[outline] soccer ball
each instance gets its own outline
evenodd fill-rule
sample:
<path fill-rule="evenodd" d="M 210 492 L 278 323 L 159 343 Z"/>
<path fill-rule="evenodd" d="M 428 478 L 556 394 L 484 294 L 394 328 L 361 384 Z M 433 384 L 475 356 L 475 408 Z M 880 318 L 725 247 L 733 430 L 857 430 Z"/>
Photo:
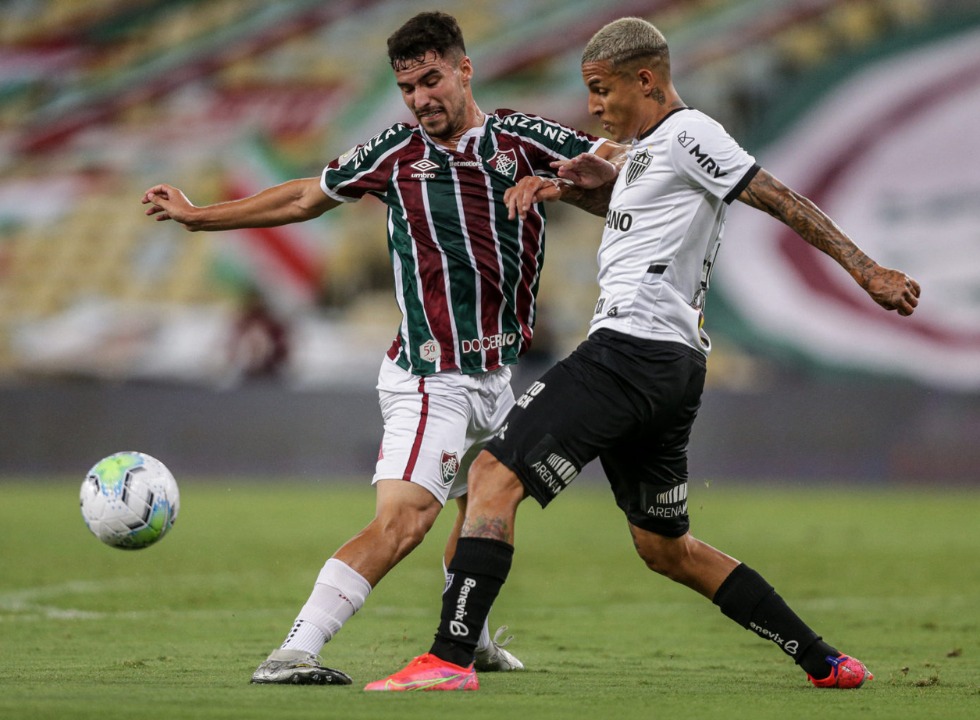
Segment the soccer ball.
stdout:
<path fill-rule="evenodd" d="M 100 540 L 108 545 L 123 549 L 142 549 L 160 540 L 174 524 L 179 510 L 179 491 L 175 479 L 163 463 L 147 454 L 136 452 L 119 452 L 103 459 L 91 468 L 81 486 L 80 497 L 81 514 L 89 530 Z"/>

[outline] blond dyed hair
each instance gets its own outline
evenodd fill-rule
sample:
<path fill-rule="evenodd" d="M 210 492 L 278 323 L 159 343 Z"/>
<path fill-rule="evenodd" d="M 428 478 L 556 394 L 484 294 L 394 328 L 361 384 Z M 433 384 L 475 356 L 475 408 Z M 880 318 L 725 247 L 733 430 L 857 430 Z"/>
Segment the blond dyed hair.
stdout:
<path fill-rule="evenodd" d="M 669 51 L 665 37 L 654 25 L 640 18 L 634 17 L 625 17 L 607 24 L 594 34 L 583 52 L 582 64 L 607 61 L 615 68 L 636 63 L 659 65 L 668 73 L 670 68 Z"/>

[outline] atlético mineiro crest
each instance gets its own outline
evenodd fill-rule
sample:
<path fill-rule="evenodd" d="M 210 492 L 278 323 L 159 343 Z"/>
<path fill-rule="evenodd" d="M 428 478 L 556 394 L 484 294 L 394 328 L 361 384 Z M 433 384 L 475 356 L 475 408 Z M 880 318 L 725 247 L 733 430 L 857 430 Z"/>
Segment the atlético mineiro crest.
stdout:
<path fill-rule="evenodd" d="M 647 149 L 643 149 L 630 158 L 626 171 L 626 184 L 630 185 L 650 166 L 652 158 Z"/>
<path fill-rule="evenodd" d="M 516 178 L 517 164 L 517 157 L 515 149 L 510 149 L 505 151 L 498 150 L 488 163 L 492 168 L 502 175 L 507 177 L 512 180 Z"/>
<path fill-rule="evenodd" d="M 442 482 L 446 485 L 450 485 L 454 480 L 459 470 L 460 464 L 457 453 L 453 452 L 452 453 L 443 450 L 441 458 L 441 468 Z"/>

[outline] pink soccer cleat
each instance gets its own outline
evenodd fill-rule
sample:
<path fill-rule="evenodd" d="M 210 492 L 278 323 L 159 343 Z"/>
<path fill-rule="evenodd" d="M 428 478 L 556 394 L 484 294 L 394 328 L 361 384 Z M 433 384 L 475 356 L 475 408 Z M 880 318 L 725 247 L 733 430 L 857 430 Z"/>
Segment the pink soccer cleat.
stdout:
<path fill-rule="evenodd" d="M 445 661 L 429 652 L 414 659 L 403 669 L 383 679 L 372 682 L 365 686 L 364 691 L 427 691 L 476 690 L 480 687 L 474 665 L 465 668 Z"/>
<path fill-rule="evenodd" d="M 826 660 L 832 667 L 831 673 L 825 678 L 817 679 L 808 674 L 808 678 L 815 687 L 822 688 L 856 689 L 860 687 L 867 681 L 873 679 L 873 675 L 862 662 L 856 659 L 842 654 L 836 657 L 827 656 Z"/>

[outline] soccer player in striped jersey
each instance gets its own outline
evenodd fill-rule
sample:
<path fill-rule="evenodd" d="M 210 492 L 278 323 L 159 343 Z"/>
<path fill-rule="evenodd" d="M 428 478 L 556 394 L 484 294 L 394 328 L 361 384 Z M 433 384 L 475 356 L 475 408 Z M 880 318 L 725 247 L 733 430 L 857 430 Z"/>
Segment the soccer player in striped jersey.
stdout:
<path fill-rule="evenodd" d="M 649 568 L 711 599 L 727 617 L 773 643 L 798 664 L 817 688 L 856 688 L 873 677 L 861 661 L 837 651 L 801 620 L 759 573 L 689 534 L 687 444 L 700 404 L 710 343 L 702 327 L 704 303 L 729 204 L 736 199 L 774 216 L 838 262 L 880 307 L 908 317 L 918 305 L 919 284 L 902 272 L 881 266 L 860 250 L 822 211 L 771 176 L 711 118 L 684 105 L 672 84 L 667 42 L 655 27 L 639 18 L 625 18 L 605 26 L 591 40 L 583 53 L 582 74 L 589 93 L 589 109 L 617 141 L 633 142 L 621 171 L 591 154 L 558 163 L 560 176 L 584 185 L 605 183 L 616 177 L 599 253 L 599 298 L 586 341 L 529 387 L 517 401 L 502 430 L 472 464 L 468 510 L 444 595 L 441 620 L 433 647 L 397 673 L 368 685 L 367 690 L 478 690 L 473 658 L 476 634 L 511 569 L 516 508 L 529 494 L 544 507 L 562 492 L 587 463 L 598 457 L 628 523 L 635 549 Z M 530 177 L 509 194 L 518 216 L 539 199 L 557 196 L 562 188 Z"/>
<path fill-rule="evenodd" d="M 389 57 L 398 87 L 417 124 L 395 124 L 329 163 L 319 177 L 293 180 L 239 200 L 196 208 L 177 187 L 160 184 L 143 194 L 148 216 L 176 221 L 192 231 L 274 226 L 313 218 L 370 194 L 388 206 L 388 241 L 402 321 L 379 373 L 378 386 L 385 431 L 373 481 L 377 494 L 376 517 L 326 562 L 284 643 L 253 673 L 253 683 L 350 684 L 349 675 L 321 665 L 319 651 L 362 606 L 373 587 L 422 541 L 447 499 L 457 498 L 459 514 L 444 551 L 447 565 L 453 554 L 464 514 L 467 463 L 499 429 L 514 400 L 509 369 L 530 346 L 536 311 L 535 301 L 544 253 L 545 212 L 539 204 L 520 217 L 509 213 L 504 194 L 527 176 L 552 172 L 551 164 L 589 151 L 607 159 L 620 156 L 622 147 L 543 118 L 507 110 L 483 113 L 472 96 L 473 67 L 456 20 L 441 12 L 415 15 L 388 39 Z M 487 670 L 518 670 L 524 666 L 482 627 L 477 648 L 477 665 Z M 596 192 L 565 188 L 565 200 L 602 215 L 611 186 Z"/>

